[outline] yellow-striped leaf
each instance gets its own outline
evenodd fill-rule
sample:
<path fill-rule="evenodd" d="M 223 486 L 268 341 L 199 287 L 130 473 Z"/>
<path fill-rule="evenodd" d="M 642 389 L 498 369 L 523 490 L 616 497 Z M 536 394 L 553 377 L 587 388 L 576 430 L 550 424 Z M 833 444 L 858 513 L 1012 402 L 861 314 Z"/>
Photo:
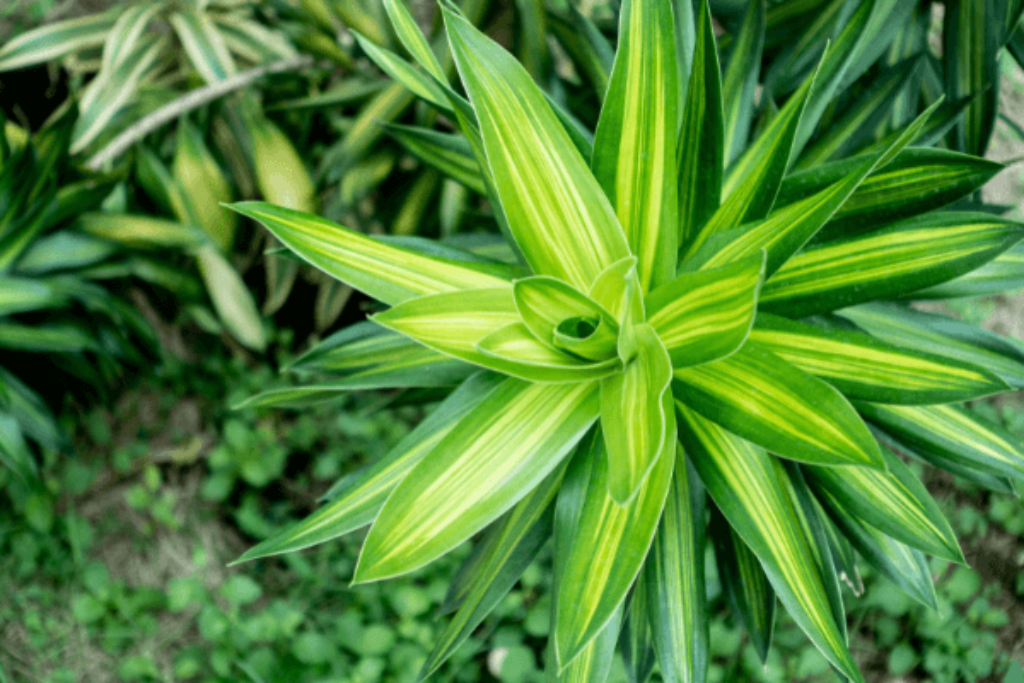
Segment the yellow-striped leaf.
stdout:
<path fill-rule="evenodd" d="M 788 261 L 762 288 L 759 306 L 763 310 L 782 313 L 789 317 L 803 317 L 880 299 L 891 298 L 951 280 L 988 262 L 1020 241 L 1024 234 L 1024 225 L 983 213 L 938 212 L 906 220 L 886 228 L 861 236 L 813 245 Z"/>
<path fill-rule="evenodd" d="M 830 546 L 830 537 L 826 529 L 827 519 L 806 483 L 799 465 L 794 462 L 773 459 L 773 463 L 780 482 L 784 485 L 794 503 L 794 508 L 799 518 L 829 599 L 836 625 L 843 637 L 845 642 L 849 642 L 846 614 L 839 582 L 839 576 Z"/>
<path fill-rule="evenodd" d="M 236 72 L 234 61 L 222 37 L 206 13 L 191 11 L 189 12 L 174 12 L 169 20 L 182 45 L 193 67 L 207 83 L 213 83 L 224 79 Z"/>
<path fill-rule="evenodd" d="M 297 524 L 250 549 L 236 562 L 242 562 L 310 547 L 341 536 L 371 523 L 392 491 L 414 466 L 442 440 L 454 427 L 499 386 L 501 380 L 497 375 L 479 374 L 470 379 L 440 404 L 431 415 L 405 437 L 379 461 L 343 481 L 341 485 L 329 493 L 330 503 Z"/>
<path fill-rule="evenodd" d="M 777 210 L 764 220 L 750 225 L 741 226 L 712 237 L 702 250 L 684 264 L 685 269 L 710 268 L 726 265 L 764 249 L 767 253 L 766 276 L 770 277 L 794 254 L 802 248 L 850 198 L 874 169 L 887 163 L 910 143 L 925 124 L 938 104 L 938 102 L 916 118 L 912 125 L 886 147 L 866 157 L 844 177 L 813 195 Z"/>
<path fill-rule="evenodd" d="M 200 248 L 196 253 L 199 270 L 218 316 L 232 336 L 245 346 L 256 351 L 263 351 L 266 347 L 266 338 L 261 317 L 251 293 L 232 264 L 211 244 Z"/>
<path fill-rule="evenodd" d="M 884 469 L 884 462 L 877 443 L 849 402 L 836 390 L 824 382 L 799 370 L 758 345 L 748 342 L 741 350 L 726 359 L 700 366 L 676 370 L 674 374 L 673 390 L 677 399 L 702 415 L 734 433 L 785 458 L 821 465 L 855 465 Z"/>
<path fill-rule="evenodd" d="M 980 268 L 940 285 L 913 294 L 913 299 L 941 299 L 985 296 L 1024 288 L 1024 244 L 1019 243 Z"/>
<path fill-rule="evenodd" d="M 629 247 L 611 205 L 541 91 L 513 57 L 462 18 L 446 10 L 446 24 L 455 57 L 478 118 L 486 154 L 498 194 L 515 241 L 536 274 L 553 275 L 586 292 L 602 269 L 629 255 Z"/>
<path fill-rule="evenodd" d="M 678 248 L 678 205 L 677 164 L 679 87 L 674 18 L 671 0 L 625 0 L 620 11 L 619 44 L 610 82 L 597 127 L 592 165 L 596 178 L 614 207 L 632 253 L 637 256 L 637 267 L 642 290 L 647 292 L 673 278 Z"/>
<path fill-rule="evenodd" d="M 783 605 L 801 628 L 831 663 L 848 678 L 858 683 L 864 681 L 835 622 L 827 593 L 793 503 L 768 455 L 761 449 L 727 432 L 684 405 L 677 403 L 683 446 L 712 497 L 733 528 L 757 557 Z"/>
<path fill-rule="evenodd" d="M 581 443 L 569 464 L 567 472 L 557 496 L 554 524 L 554 548 L 553 595 L 557 598 L 566 573 L 567 563 L 586 503 L 595 461 L 592 441 L 598 434 L 596 428 Z M 623 602 L 615 610 L 605 626 L 568 666 L 559 666 L 555 652 L 555 638 L 549 638 L 549 660 L 555 664 L 548 667 L 547 683 L 605 683 L 612 666 L 623 620 L 625 603 Z M 553 603 L 552 612 L 552 633 L 556 626 L 556 611 Z"/>
<path fill-rule="evenodd" d="M 6 42 L 0 49 L 0 72 L 9 71 L 54 61 L 74 53 L 102 46 L 118 20 L 118 13 L 110 11 L 47 25 L 25 32 Z"/>
<path fill-rule="evenodd" d="M 735 619 L 742 622 L 762 662 L 766 663 L 773 635 L 776 615 L 776 595 L 759 560 L 716 507 L 712 507 L 712 511 L 709 532 L 714 542 L 718 570 L 729 605 Z"/>
<path fill-rule="evenodd" d="M 648 595 L 651 626 L 662 677 L 666 683 L 696 683 L 704 681 L 710 657 L 708 621 L 704 577 L 706 496 L 703 485 L 686 459 L 681 447 L 677 442 L 673 444 L 676 461 L 672 483 L 656 535 L 645 565 L 645 576 L 650 587 Z"/>
<path fill-rule="evenodd" d="M 809 484 L 816 490 L 825 489 L 842 504 L 846 514 L 853 514 L 886 534 L 911 546 L 953 562 L 964 563 L 963 556 L 953 532 L 938 506 L 921 483 L 902 461 L 883 450 L 888 472 L 857 468 L 841 471 L 824 467 L 806 467 L 804 472 Z"/>
<path fill-rule="evenodd" d="M 103 55 L 101 72 L 111 73 L 127 55 L 129 55 L 142 38 L 149 23 L 166 5 L 162 0 L 148 3 L 141 3 L 124 9 L 121 13 L 103 45 Z"/>
<path fill-rule="evenodd" d="M 436 559 L 475 534 L 513 506 L 553 471 L 598 417 L 598 391 L 595 383 L 553 385 L 531 384 L 508 378 L 441 440 L 392 493 L 367 537 L 354 575 L 357 583 L 380 580 L 412 571 Z"/>
<path fill-rule="evenodd" d="M 822 231 L 821 238 L 828 238 L 865 232 L 881 225 L 941 208 L 973 193 L 1004 168 L 1003 164 L 946 150 L 909 147 L 899 153 L 894 160 L 875 170 L 842 205 Z M 819 192 L 849 176 L 864 161 L 860 156 L 830 163 L 789 175 L 781 186 L 777 205 L 786 206 Z"/>
<path fill-rule="evenodd" d="M 754 98 L 760 70 L 766 26 L 767 3 L 763 0 L 752 0 L 748 5 L 732 48 L 730 59 L 724 75 L 723 89 L 725 143 L 724 157 L 727 165 L 736 160 L 747 143 L 754 114 Z"/>
<path fill-rule="evenodd" d="M 913 349 L 983 367 L 996 374 L 1017 390 L 1024 388 L 1024 345 L 1011 338 L 1005 338 L 976 326 L 944 316 L 923 312 L 897 304 L 876 303 L 843 309 L 839 314 L 876 338 L 904 348 Z"/>
<path fill-rule="evenodd" d="M 75 123 L 70 150 L 72 154 L 83 150 L 99 136 L 115 116 L 136 94 L 137 88 L 157 63 L 168 43 L 166 37 L 147 36 L 140 40 L 133 50 L 111 71 L 102 73 L 90 83 L 82 97 L 79 116 Z"/>
<path fill-rule="evenodd" d="M 696 248 L 695 242 L 707 222 L 720 206 L 725 162 L 725 131 L 721 77 L 717 47 L 707 0 L 702 0 L 695 32 L 695 43 L 688 87 L 684 104 L 678 152 L 679 199 L 680 203 L 679 246 L 688 253 Z M 679 14 L 693 11 L 689 7 L 685 7 Z"/>
<path fill-rule="evenodd" d="M 662 450 L 674 429 L 674 416 L 671 406 L 672 363 L 666 350 L 653 327 L 647 324 L 641 324 L 634 327 L 637 353 L 622 371 L 604 378 L 601 383 L 601 426 L 609 461 L 609 494 L 619 505 L 625 505 L 634 497 L 662 454 Z M 672 457 L 673 453 L 666 453 L 663 457 Z"/>
<path fill-rule="evenodd" d="M 389 245 L 348 229 L 316 216 L 259 202 L 234 203 L 231 208 L 261 223 L 299 256 L 328 274 L 385 303 L 393 304 L 424 295 L 468 289 L 505 287 L 511 292 L 510 283 L 485 264 L 453 261 L 425 256 L 409 250 Z"/>
<path fill-rule="evenodd" d="M 430 655 L 420 671 L 419 680 L 424 680 L 436 671 L 473 633 L 476 628 L 510 590 L 551 535 L 555 498 L 567 468 L 564 463 L 489 529 L 481 544 L 480 556 L 474 559 L 473 571 L 466 584 L 460 606 L 438 638 Z"/>
<path fill-rule="evenodd" d="M 818 494 L 818 499 L 832 519 L 859 554 L 880 572 L 910 596 L 932 609 L 937 609 L 936 593 L 927 560 L 922 552 L 893 539 L 856 518 L 834 497 L 828 491 L 822 490 Z"/>
<path fill-rule="evenodd" d="M 1017 478 L 1024 476 L 1024 450 L 1019 439 L 1003 428 L 966 409 L 955 405 L 903 406 L 885 406 L 865 403 L 857 406 L 865 417 L 924 459 L 936 459 L 939 467 L 943 461 L 950 461 L 967 469 L 984 471 L 993 475 Z"/>
<path fill-rule="evenodd" d="M 675 459 L 672 445 L 662 450 L 669 456 L 660 458 L 638 493 L 628 505 L 620 506 L 609 495 L 609 464 L 601 435 L 597 431 L 578 457 L 588 460 L 585 467 L 571 468 L 567 476 L 567 485 L 574 476 L 584 481 L 575 483 L 579 491 L 572 534 L 558 551 L 557 565 L 561 567 L 557 589 L 553 637 L 557 667 L 563 669 L 579 656 L 617 614 L 642 566 L 651 544 L 671 485 Z"/>
<path fill-rule="evenodd" d="M 877 340 L 861 332 L 813 326 L 761 313 L 750 335 L 750 339 L 796 367 L 824 379 L 850 398 L 883 403 L 908 404 L 928 404 L 967 400 L 1010 390 L 1009 386 L 995 375 L 982 367 L 918 351 L 903 349 Z"/>
<path fill-rule="evenodd" d="M 652 292 L 646 299 L 645 304 L 649 323 L 657 332 L 669 353 L 674 367 L 681 368 L 715 361 L 730 355 L 744 344 L 753 322 L 764 271 L 764 251 L 728 266 L 679 275 L 676 279 Z"/>
<path fill-rule="evenodd" d="M 774 205 L 778 191 L 789 164 L 804 108 L 815 87 L 815 75 L 812 75 L 739 158 L 731 167 L 722 187 L 722 203 L 687 248 L 685 257 L 692 256 L 713 235 L 765 217 Z"/>
<path fill-rule="evenodd" d="M 893 103 L 901 93 L 915 83 L 923 62 L 922 56 L 918 55 L 886 69 L 867 85 L 865 90 L 839 120 L 830 125 L 820 138 L 803 152 L 797 165 L 798 169 L 812 168 L 837 157 L 845 157 L 868 141 L 872 140 L 877 127 L 888 117 L 892 115 Z"/>
<path fill-rule="evenodd" d="M 447 83 L 447 75 L 420 29 L 416 21 L 402 0 L 384 0 L 383 4 L 397 36 L 403 45 L 418 63 L 440 82 Z"/>

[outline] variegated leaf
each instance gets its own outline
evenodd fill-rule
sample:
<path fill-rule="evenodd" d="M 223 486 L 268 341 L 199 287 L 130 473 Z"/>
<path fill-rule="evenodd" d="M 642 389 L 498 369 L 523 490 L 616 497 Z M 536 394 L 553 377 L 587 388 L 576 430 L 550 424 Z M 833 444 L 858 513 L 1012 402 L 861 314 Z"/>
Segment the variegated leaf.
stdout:
<path fill-rule="evenodd" d="M 642 291 L 647 292 L 673 278 L 678 249 L 678 237 L 675 227 L 679 221 L 676 150 L 678 143 L 678 74 L 674 20 L 671 0 L 625 0 L 621 9 L 618 51 L 597 127 L 592 165 L 596 178 L 614 207 L 632 253 L 637 257 L 637 265 Z"/>
<path fill-rule="evenodd" d="M 1008 385 L 983 367 L 917 351 L 903 349 L 877 340 L 865 333 L 808 325 L 764 313 L 759 315 L 750 339 L 800 369 L 824 379 L 850 398 L 883 403 L 908 404 L 928 404 L 967 400 L 1009 390 Z"/>
<path fill-rule="evenodd" d="M 420 461 L 387 500 L 365 542 L 355 573 L 355 582 L 360 583 L 384 579 L 412 571 L 440 557 L 505 513 L 554 470 L 598 417 L 598 394 L 596 383 L 551 385 L 531 384 L 508 378 L 479 404 Z"/>
<path fill-rule="evenodd" d="M 497 388 L 501 380 L 496 375 L 480 374 L 470 379 L 438 406 L 432 414 L 405 437 L 379 461 L 345 480 L 329 493 L 330 502 L 306 519 L 249 550 L 237 562 L 242 562 L 310 547 L 341 536 L 371 523 L 390 494 L 412 468 L 444 438 L 451 430 L 492 392 Z"/>
<path fill-rule="evenodd" d="M 878 445 L 854 409 L 840 393 L 823 381 L 806 374 L 758 345 L 748 342 L 741 350 L 726 359 L 700 366 L 676 370 L 674 374 L 673 390 L 677 399 L 702 415 L 734 433 L 783 457 L 819 465 L 856 465 L 884 469 L 884 463 Z"/>
<path fill-rule="evenodd" d="M 555 276 L 585 291 L 605 267 L 629 255 L 628 245 L 611 205 L 540 90 L 514 58 L 462 18 L 446 10 L 446 24 L 456 61 L 477 115 L 490 169 L 510 228 L 520 250 L 536 273 Z"/>
<path fill-rule="evenodd" d="M 846 677 L 859 683 L 864 681 L 834 620 L 830 602 L 793 503 L 781 482 L 769 456 L 761 449 L 727 432 L 682 404 L 677 403 L 680 422 L 680 437 L 684 447 L 710 494 L 731 525 L 759 559 L 780 600 L 797 623 L 829 661 Z"/>
<path fill-rule="evenodd" d="M 501 270 L 484 264 L 449 260 L 424 256 L 411 251 L 386 244 L 313 215 L 258 202 L 244 202 L 231 205 L 234 210 L 261 223 L 287 246 L 312 265 L 383 302 L 393 304 L 424 295 L 468 289 L 503 287 L 511 291 L 510 282 Z"/>

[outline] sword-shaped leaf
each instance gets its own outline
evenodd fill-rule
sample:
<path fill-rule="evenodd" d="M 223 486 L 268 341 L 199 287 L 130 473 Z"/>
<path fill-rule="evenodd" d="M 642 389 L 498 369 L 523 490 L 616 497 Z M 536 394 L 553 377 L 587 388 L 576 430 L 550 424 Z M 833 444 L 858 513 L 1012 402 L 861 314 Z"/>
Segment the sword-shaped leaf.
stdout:
<path fill-rule="evenodd" d="M 480 374 L 470 379 L 437 406 L 433 413 L 406 436 L 379 461 L 344 480 L 329 493 L 330 502 L 304 520 L 247 551 L 237 562 L 247 561 L 306 548 L 344 535 L 371 523 L 390 494 L 412 468 L 444 438 L 454 427 L 500 385 L 500 377 L 489 374 Z"/>
<path fill-rule="evenodd" d="M 680 209 L 679 218 L 679 246 L 686 252 L 690 251 L 701 234 L 701 230 L 720 206 L 725 164 L 725 130 L 721 74 L 717 48 L 707 0 L 701 0 L 695 34 L 695 43 L 687 93 L 684 103 L 678 151 L 678 168 Z M 679 13 L 693 12 L 691 7 L 685 7 Z"/>
<path fill-rule="evenodd" d="M 110 73 L 104 72 L 91 82 L 81 100 L 79 116 L 75 123 L 70 152 L 75 153 L 80 152 L 96 139 L 119 111 L 134 97 L 140 84 L 157 62 L 169 42 L 166 38 L 146 36 L 135 47 Z"/>
<path fill-rule="evenodd" d="M 556 598 L 567 569 L 567 562 L 585 506 L 595 461 L 592 441 L 599 436 L 596 428 L 581 443 L 571 461 L 556 503 L 554 530 L 554 551 L 553 594 Z M 605 683 L 610 672 L 623 620 L 624 603 L 621 603 L 603 628 L 570 664 L 564 667 L 558 666 L 554 646 L 554 638 L 549 638 L 549 661 L 556 664 L 548 667 L 547 683 Z M 555 631 L 557 624 L 557 602 L 553 601 L 551 613 L 551 633 Z"/>
<path fill-rule="evenodd" d="M 831 604 L 835 622 L 845 641 L 849 641 L 845 610 L 839 583 L 839 577 L 830 547 L 830 538 L 826 528 L 827 520 L 817 503 L 803 476 L 799 466 L 793 462 L 774 459 L 773 464 L 780 480 L 785 486 L 795 504 L 794 508 L 797 513 Z"/>
<path fill-rule="evenodd" d="M 425 163 L 433 167 L 481 195 L 486 195 L 486 187 L 480 167 L 468 142 L 462 137 L 421 128 L 392 124 L 387 126 L 388 132 L 408 151 Z"/>
<path fill-rule="evenodd" d="M 721 205 L 702 228 L 685 253 L 685 257 L 691 257 L 713 235 L 765 217 L 771 210 L 789 165 L 804 108 L 815 87 L 816 75 L 812 75 L 731 167 L 723 185 Z"/>
<path fill-rule="evenodd" d="M 164 9 L 165 3 L 160 1 L 130 6 L 121 13 L 103 44 L 102 72 L 112 73 L 121 61 L 129 55 L 142 38 L 149 23 L 157 13 Z"/>
<path fill-rule="evenodd" d="M 0 275 L 0 317 L 17 313 L 39 310 L 59 306 L 66 301 L 65 297 L 56 291 L 44 281 L 40 279 L 19 278 Z"/>
<path fill-rule="evenodd" d="M 816 490 L 825 489 L 848 510 L 876 528 L 898 540 L 936 556 L 954 562 L 964 563 L 963 556 L 953 532 L 938 506 L 921 483 L 902 461 L 883 451 L 888 471 L 878 471 L 861 468 L 839 471 L 832 468 L 814 467 L 803 468 L 809 484 Z"/>
<path fill-rule="evenodd" d="M 709 531 L 714 542 L 717 565 L 720 579 L 730 607 L 736 619 L 744 625 L 763 664 L 767 659 L 775 626 L 776 606 L 776 595 L 757 557 L 748 547 L 718 509 L 713 507 Z"/>
<path fill-rule="evenodd" d="M 355 583 L 380 580 L 412 571 L 440 557 L 491 523 L 525 496 L 553 471 L 598 417 L 598 393 L 596 383 L 551 385 L 531 384 L 508 378 L 479 404 L 420 461 L 387 500 L 365 542 L 355 573 Z"/>
<path fill-rule="evenodd" d="M 305 260 L 328 274 L 385 303 L 394 304 L 420 296 L 458 290 L 497 287 L 506 287 L 511 291 L 510 283 L 494 268 L 487 264 L 428 257 L 410 250 L 386 244 L 313 215 L 259 202 L 242 202 L 230 206 L 236 211 L 261 223 L 288 247 Z"/>
<path fill-rule="evenodd" d="M 933 609 L 937 609 L 935 590 L 926 558 L 922 552 L 893 539 L 861 521 L 827 491 L 818 491 L 818 499 L 831 518 L 860 555 L 885 576 L 916 600 Z"/>
<path fill-rule="evenodd" d="M 662 449 L 675 429 L 669 389 L 672 379 L 672 364 L 668 353 L 653 327 L 647 324 L 634 326 L 637 354 L 622 371 L 604 378 L 601 383 L 601 426 L 609 461 L 609 495 L 622 506 L 631 501 L 662 454 Z M 673 453 L 666 453 L 663 457 L 672 457 Z"/>
<path fill-rule="evenodd" d="M 415 19 L 402 0 L 384 0 L 383 4 L 397 36 L 403 45 L 420 65 L 428 71 L 434 78 L 443 83 L 447 83 L 447 76 L 444 69 L 420 29 Z"/>
<path fill-rule="evenodd" d="M 941 299 L 986 296 L 1024 288 L 1024 244 L 1017 244 L 982 267 L 950 281 L 914 294 L 913 299 Z"/>
<path fill-rule="evenodd" d="M 835 622 L 827 593 L 793 503 L 768 455 L 761 449 L 727 432 L 684 405 L 677 403 L 680 422 L 680 437 L 684 447 L 710 494 L 733 528 L 759 559 L 780 600 L 800 627 L 831 663 L 850 680 L 863 683 L 863 679 Z"/>
<path fill-rule="evenodd" d="M 678 275 L 676 279 L 652 292 L 646 299 L 645 304 L 649 323 L 657 332 L 669 353 L 674 367 L 679 368 L 711 362 L 726 357 L 740 348 L 746 340 L 753 322 L 764 271 L 764 251 L 727 266 Z"/>
<path fill-rule="evenodd" d="M 755 93 L 760 71 L 766 26 L 767 4 L 764 0 L 754 0 L 749 2 L 731 51 L 730 59 L 724 75 L 723 90 L 725 141 L 725 159 L 727 165 L 736 160 L 747 143 L 754 115 Z"/>
<path fill-rule="evenodd" d="M 920 115 L 910 127 L 890 145 L 867 157 L 845 177 L 813 195 L 777 210 L 764 220 L 751 225 L 741 226 L 712 237 L 702 250 L 683 265 L 686 269 L 719 267 L 765 249 L 767 253 L 766 276 L 770 277 L 794 254 L 800 250 L 852 196 L 873 170 L 887 163 L 910 143 L 938 105 L 937 103 Z"/>
<path fill-rule="evenodd" d="M 380 47 L 357 32 L 353 34 L 361 48 L 366 54 L 380 69 L 407 88 L 410 92 L 426 101 L 444 112 L 451 113 L 450 103 L 445 93 L 432 77 L 417 70 L 407 61 L 390 50 Z"/>
<path fill-rule="evenodd" d="M 421 362 L 426 363 L 426 359 L 432 357 L 435 362 L 445 360 L 444 356 L 430 350 L 403 336 L 385 329 L 368 321 L 363 321 L 352 325 L 329 336 L 288 366 L 287 370 L 299 373 L 313 373 L 347 377 L 383 373 L 398 372 L 400 377 L 404 377 L 405 367 L 414 372 L 421 372 Z"/>
<path fill-rule="evenodd" d="M 911 147 L 903 150 L 889 163 L 875 170 L 844 203 L 821 232 L 822 239 L 865 232 L 886 223 L 941 208 L 973 193 L 1004 168 L 1003 164 L 946 150 Z M 860 156 L 822 165 L 816 168 L 792 174 L 785 179 L 777 203 L 780 207 L 792 204 L 848 177 L 864 161 Z"/>
<path fill-rule="evenodd" d="M 572 483 L 576 491 L 573 530 L 556 554 L 556 565 L 561 568 L 557 588 L 554 629 L 554 643 L 557 666 L 562 670 L 579 656 L 617 613 L 643 564 L 656 530 L 672 479 L 674 457 L 661 457 L 631 503 L 621 507 L 609 495 L 609 463 L 600 433 L 596 432 L 581 455 L 592 459 L 591 465 L 570 470 L 566 482 L 575 476 L 586 480 Z M 672 450 L 663 449 L 671 456 Z"/>
<path fill-rule="evenodd" d="M 865 235 L 812 245 L 786 263 L 763 287 L 759 304 L 761 310 L 784 314 L 788 317 L 803 317 L 880 299 L 892 298 L 949 281 L 986 263 L 1019 242 L 1024 235 L 1024 226 L 1012 221 L 981 213 L 937 212 L 913 218 Z"/>
<path fill-rule="evenodd" d="M 945 10 L 943 32 L 943 61 L 947 94 L 952 98 L 981 94 L 969 107 L 966 116 L 956 128 L 949 144 L 959 150 L 984 157 L 994 128 L 998 109 L 1000 71 L 999 60 L 1003 23 L 993 12 L 995 3 L 990 0 L 953 0 Z"/>
<path fill-rule="evenodd" d="M 677 224 L 679 219 L 676 151 L 678 143 L 678 72 L 674 18 L 671 0 L 625 0 L 620 11 L 619 44 L 608 90 L 604 100 L 596 133 L 592 165 L 595 176 L 614 207 L 632 253 L 637 257 L 638 274 L 644 293 L 673 278 L 678 248 Z"/>
<path fill-rule="evenodd" d="M 815 167 L 837 157 L 844 157 L 873 139 L 874 134 L 880 124 L 888 117 L 892 115 L 893 103 L 915 80 L 922 63 L 922 57 L 916 56 L 888 68 L 877 76 L 838 121 L 830 125 L 820 138 L 801 155 L 797 168 L 803 169 Z"/>
<path fill-rule="evenodd" d="M 995 373 L 1017 390 L 1024 388 L 1024 345 L 1011 338 L 1004 338 L 994 333 L 964 322 L 936 314 L 928 313 L 897 304 L 874 303 L 844 309 L 839 314 L 876 338 L 901 347 L 917 350 L 983 367 Z"/>
<path fill-rule="evenodd" d="M 1019 439 L 1005 429 L 964 408 L 953 405 L 936 405 L 908 407 L 861 404 L 857 406 L 865 417 L 899 442 L 910 447 L 914 453 L 925 459 L 932 455 L 940 461 L 950 461 L 972 470 L 978 470 L 998 476 L 1017 478 L 1024 476 L 1024 450 Z"/>
<path fill-rule="evenodd" d="M 645 565 L 645 576 L 650 587 L 648 595 L 652 632 L 662 677 L 668 683 L 697 683 L 705 680 L 710 654 L 706 592 L 704 577 L 706 497 L 703 486 L 677 441 L 674 446 L 676 461 L 672 483 L 656 535 Z"/>
<path fill-rule="evenodd" d="M 58 60 L 70 54 L 102 46 L 118 20 L 118 13 L 109 11 L 79 18 L 50 24 L 25 32 L 7 41 L 0 49 L 0 73 Z"/>
<path fill-rule="evenodd" d="M 903 349 L 878 340 L 865 333 L 810 325 L 763 313 L 758 318 L 750 339 L 800 369 L 824 379 L 850 398 L 883 403 L 908 404 L 928 404 L 967 400 L 1010 390 L 1009 386 L 995 375 L 982 367 L 919 351 Z"/>
<path fill-rule="evenodd" d="M 575 146 L 541 92 L 515 58 L 470 25 L 466 20 L 446 10 L 446 23 L 455 58 L 478 117 L 486 155 L 508 223 L 519 249 L 536 273 L 555 276 L 585 292 L 603 268 L 631 254 L 612 207 Z"/>
<path fill-rule="evenodd" d="M 169 20 L 194 68 L 208 84 L 223 80 L 236 72 L 235 65 L 223 38 L 207 15 L 196 11 L 175 12 Z"/>
<path fill-rule="evenodd" d="M 794 367 L 760 346 L 748 342 L 741 350 L 726 359 L 701 366 L 676 370 L 673 390 L 677 399 L 702 415 L 734 433 L 783 457 L 819 465 L 855 465 L 884 469 L 884 463 L 878 445 L 855 410 L 839 392 L 824 382 Z"/>
<path fill-rule="evenodd" d="M 466 640 L 513 586 L 551 535 L 554 512 L 554 501 L 566 469 L 565 462 L 490 528 L 480 544 L 484 546 L 464 589 L 460 606 L 438 638 L 431 653 L 421 670 L 418 680 L 423 681 L 436 671 Z"/>
<path fill-rule="evenodd" d="M 1004 494 L 1016 495 L 1015 487 L 1013 481 L 1008 477 L 994 474 L 982 469 L 976 469 L 971 465 L 963 463 L 969 463 L 972 459 L 966 458 L 955 460 L 949 459 L 934 451 L 925 451 L 921 452 L 894 437 L 890 432 L 886 431 L 869 421 L 869 426 L 879 443 L 895 454 L 915 459 L 948 472 L 986 489 Z"/>

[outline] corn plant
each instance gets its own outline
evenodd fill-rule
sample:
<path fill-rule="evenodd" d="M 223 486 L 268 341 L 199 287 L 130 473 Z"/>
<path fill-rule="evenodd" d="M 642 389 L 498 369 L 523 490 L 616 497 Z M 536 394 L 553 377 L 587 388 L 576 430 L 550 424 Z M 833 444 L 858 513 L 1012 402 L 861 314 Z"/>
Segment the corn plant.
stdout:
<path fill-rule="evenodd" d="M 317 382 L 253 397 L 246 405 L 299 407 L 358 390 L 401 389 L 443 399 L 430 416 L 377 462 L 338 483 L 314 515 L 245 553 L 244 561 L 302 549 L 371 525 L 353 576 L 357 584 L 407 575 L 481 533 L 473 553 L 453 580 L 444 611 L 452 616 L 421 674 L 428 677 L 469 637 L 550 538 L 555 564 L 548 664 L 552 681 L 604 681 L 618 645 L 634 680 L 647 680 L 656 658 L 665 681 L 703 681 L 710 655 L 704 580 L 705 544 L 711 539 L 729 602 L 765 658 L 779 601 L 842 678 L 864 681 L 849 650 L 840 578 L 856 583 L 853 549 L 916 600 L 936 605 L 926 554 L 961 564 L 965 560 L 948 522 L 904 459 L 915 458 L 996 491 L 1011 492 L 1024 473 L 1024 449 L 1016 439 L 959 404 L 1024 386 L 1024 345 L 952 319 L 910 308 L 906 302 L 1019 287 L 1022 225 L 985 211 L 946 208 L 976 191 L 1003 166 L 968 155 L 930 147 L 963 118 L 962 102 L 951 111 L 938 99 L 908 120 L 893 117 L 894 100 L 857 89 L 856 122 L 843 117 L 844 85 L 888 71 L 876 64 L 899 32 L 892 15 L 907 3 L 853 2 L 832 44 L 803 62 L 804 79 L 754 98 L 766 36 L 763 2 L 728 40 L 732 50 L 724 75 L 708 2 L 625 0 L 594 133 L 537 84 L 515 57 L 478 30 L 451 3 L 443 6 L 447 36 L 467 99 L 454 87 L 400 0 L 384 1 L 396 34 L 421 69 L 377 45 L 375 58 L 397 79 L 457 126 L 462 134 L 408 130 L 432 150 L 438 167 L 489 197 L 505 246 L 371 238 L 312 215 L 260 203 L 237 203 L 234 210 L 261 222 L 297 256 L 382 303 L 382 310 L 331 337 L 292 366 Z"/>

